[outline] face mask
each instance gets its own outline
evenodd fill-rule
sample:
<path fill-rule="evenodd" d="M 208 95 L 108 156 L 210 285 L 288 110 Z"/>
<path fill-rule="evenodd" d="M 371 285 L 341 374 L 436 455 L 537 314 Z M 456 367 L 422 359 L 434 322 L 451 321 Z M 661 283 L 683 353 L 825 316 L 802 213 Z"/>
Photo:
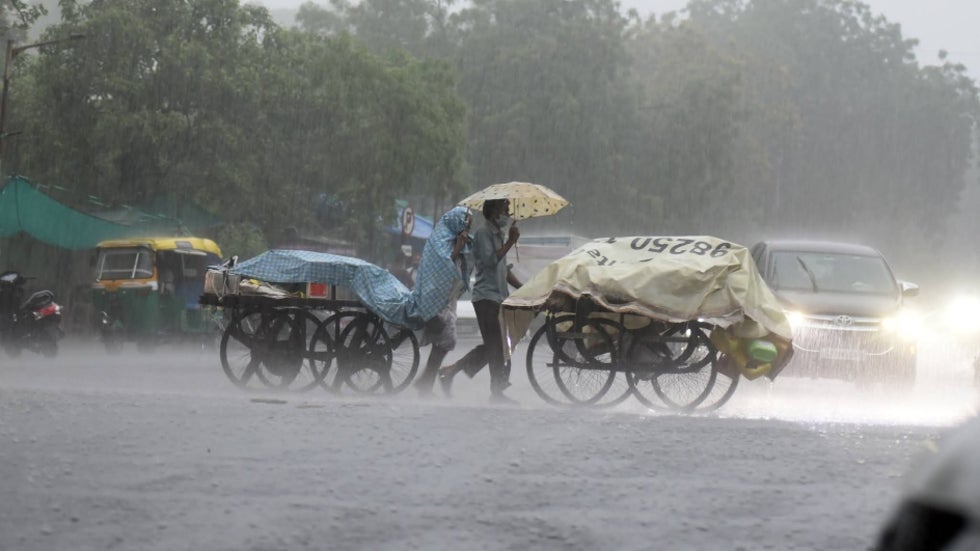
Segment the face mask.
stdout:
<path fill-rule="evenodd" d="M 506 227 L 511 224 L 512 218 L 505 214 L 501 214 L 497 219 L 497 223 L 498 227 L 502 229 Z"/>

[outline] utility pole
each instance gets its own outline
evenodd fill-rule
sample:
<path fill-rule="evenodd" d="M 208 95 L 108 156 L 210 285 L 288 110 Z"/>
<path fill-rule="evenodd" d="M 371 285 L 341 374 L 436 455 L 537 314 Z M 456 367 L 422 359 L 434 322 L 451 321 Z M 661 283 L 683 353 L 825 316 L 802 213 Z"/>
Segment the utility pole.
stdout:
<path fill-rule="evenodd" d="M 11 64 L 17 55 L 29 49 L 52 45 L 82 39 L 86 36 L 82 34 L 72 34 L 69 37 L 18 46 L 15 46 L 15 41 L 9 38 L 6 45 L 2 84 L 2 92 L 0 92 L 0 180 L 3 176 L 2 166 L 3 156 L 3 147 L 6 136 L 6 128 L 8 113 L 7 105 L 8 101 L 8 92 L 11 68 Z"/>

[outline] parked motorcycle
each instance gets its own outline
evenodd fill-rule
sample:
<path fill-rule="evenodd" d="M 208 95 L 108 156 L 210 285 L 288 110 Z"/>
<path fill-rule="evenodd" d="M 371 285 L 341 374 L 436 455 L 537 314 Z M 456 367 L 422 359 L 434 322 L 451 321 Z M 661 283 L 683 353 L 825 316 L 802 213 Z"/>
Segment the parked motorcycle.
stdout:
<path fill-rule="evenodd" d="M 48 357 L 56 356 L 58 349 L 58 342 L 63 335 L 61 328 L 62 307 L 54 301 L 54 294 L 48 290 L 36 291 L 23 301 L 24 286 L 29 279 L 14 271 L 8 271 L 0 274 L 0 344 L 10 356 L 17 357 L 25 348 Z"/>

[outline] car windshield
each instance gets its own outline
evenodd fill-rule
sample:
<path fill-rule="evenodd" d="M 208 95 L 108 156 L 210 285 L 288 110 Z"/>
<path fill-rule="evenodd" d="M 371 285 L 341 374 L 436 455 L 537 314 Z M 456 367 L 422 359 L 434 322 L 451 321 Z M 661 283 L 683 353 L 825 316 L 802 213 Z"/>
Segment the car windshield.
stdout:
<path fill-rule="evenodd" d="M 145 248 L 133 247 L 131 248 L 124 248 L 104 249 L 99 252 L 96 277 L 97 281 L 106 280 L 137 279 L 153 277 L 153 255 L 151 251 Z"/>
<path fill-rule="evenodd" d="M 771 285 L 774 289 L 822 292 L 866 293 L 873 294 L 891 294 L 896 292 L 896 285 L 884 259 L 878 256 L 813 252 L 777 251 L 772 253 L 773 264 L 770 276 Z"/>

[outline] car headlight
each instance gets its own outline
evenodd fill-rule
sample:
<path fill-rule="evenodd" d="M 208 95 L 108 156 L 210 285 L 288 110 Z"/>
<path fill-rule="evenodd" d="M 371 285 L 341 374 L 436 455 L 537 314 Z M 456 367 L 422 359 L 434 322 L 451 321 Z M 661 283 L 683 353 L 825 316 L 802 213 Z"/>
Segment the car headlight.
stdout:
<path fill-rule="evenodd" d="M 903 338 L 911 340 L 919 337 L 922 333 L 923 327 L 921 316 L 915 310 L 906 309 L 900 311 L 895 315 L 882 319 L 881 326 L 884 331 L 896 334 Z"/>
<path fill-rule="evenodd" d="M 943 314 L 943 324 L 946 328 L 955 333 L 964 336 L 972 336 L 980 333 L 980 299 L 974 296 L 963 296 L 955 299 L 948 304 Z"/>

